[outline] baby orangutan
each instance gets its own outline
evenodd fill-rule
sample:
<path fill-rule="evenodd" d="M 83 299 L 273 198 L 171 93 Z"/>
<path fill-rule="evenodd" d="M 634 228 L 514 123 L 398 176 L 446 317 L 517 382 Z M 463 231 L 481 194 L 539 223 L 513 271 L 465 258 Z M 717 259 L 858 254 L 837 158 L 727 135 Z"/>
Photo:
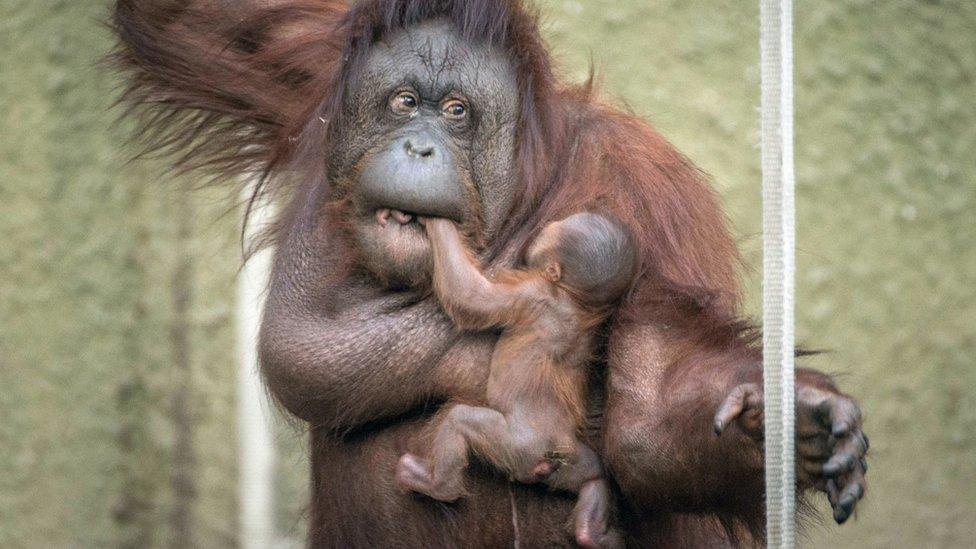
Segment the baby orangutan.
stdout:
<path fill-rule="evenodd" d="M 547 225 L 526 252 L 527 270 L 505 270 L 489 280 L 482 274 L 453 222 L 442 219 L 423 219 L 433 251 L 433 287 L 444 309 L 460 330 L 503 329 L 493 353 L 487 387 L 487 408 L 454 403 L 437 424 L 429 460 L 408 453 L 401 457 L 395 474 L 399 486 L 441 501 L 454 501 L 464 495 L 464 475 L 471 452 L 523 483 L 543 482 L 553 489 L 579 493 L 572 524 L 577 543 L 584 547 L 610 547 L 623 545 L 616 531 L 608 525 L 613 500 L 598 455 L 578 438 L 585 421 L 588 370 L 596 340 L 596 331 L 634 279 L 635 247 L 629 231 L 618 221 L 594 213 L 581 213 Z"/>

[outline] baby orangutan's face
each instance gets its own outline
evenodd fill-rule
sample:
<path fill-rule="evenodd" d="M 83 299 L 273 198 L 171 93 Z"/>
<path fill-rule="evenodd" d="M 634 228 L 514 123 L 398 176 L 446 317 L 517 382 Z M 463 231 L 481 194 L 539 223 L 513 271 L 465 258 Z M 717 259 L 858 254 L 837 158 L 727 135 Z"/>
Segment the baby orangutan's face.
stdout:
<path fill-rule="evenodd" d="M 552 282 L 558 282 L 561 277 L 561 259 L 558 253 L 560 240 L 562 237 L 561 222 L 554 222 L 547 225 L 529 246 L 526 255 L 526 263 L 530 270 L 541 272 L 545 278 Z"/>

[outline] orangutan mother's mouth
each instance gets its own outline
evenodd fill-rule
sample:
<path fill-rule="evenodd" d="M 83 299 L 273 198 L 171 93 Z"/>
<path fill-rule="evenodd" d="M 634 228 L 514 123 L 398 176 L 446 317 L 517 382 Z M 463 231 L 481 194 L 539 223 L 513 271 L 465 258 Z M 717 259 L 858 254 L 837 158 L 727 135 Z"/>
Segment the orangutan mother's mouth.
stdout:
<path fill-rule="evenodd" d="M 391 223 L 396 223 L 402 226 L 403 225 L 413 224 L 417 223 L 417 215 L 413 213 L 391 208 L 381 208 L 375 211 L 375 215 L 377 222 L 384 227 Z"/>

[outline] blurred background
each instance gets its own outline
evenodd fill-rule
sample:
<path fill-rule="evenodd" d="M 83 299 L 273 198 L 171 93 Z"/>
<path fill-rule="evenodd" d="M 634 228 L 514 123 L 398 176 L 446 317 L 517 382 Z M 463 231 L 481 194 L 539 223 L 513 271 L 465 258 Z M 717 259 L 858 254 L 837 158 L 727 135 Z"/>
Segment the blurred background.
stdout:
<path fill-rule="evenodd" d="M 184 192 L 152 162 L 128 163 L 127 124 L 113 125 L 117 81 L 93 64 L 110 46 L 110 36 L 99 23 L 107 14 L 107 0 L 0 0 L 0 547 L 230 547 L 240 544 L 240 449 L 235 308 L 240 265 L 239 215 L 225 189 Z M 852 523 L 840 529 L 826 521 L 808 528 L 805 547 L 972 547 L 976 536 L 976 110 L 976 3 L 969 0 L 796 0 L 798 271 L 798 338 L 810 346 L 832 350 L 810 364 L 837 374 L 843 387 L 861 401 L 872 443 L 869 495 Z M 592 57 L 609 97 L 648 119 L 711 175 L 723 198 L 744 252 L 749 314 L 759 314 L 760 267 L 758 2 L 741 0 L 540 0 L 548 37 L 568 79 L 584 79 Z M 281 546 L 302 545 L 307 499 L 305 445 L 301 428 L 274 414 L 273 517 L 275 536 Z"/>

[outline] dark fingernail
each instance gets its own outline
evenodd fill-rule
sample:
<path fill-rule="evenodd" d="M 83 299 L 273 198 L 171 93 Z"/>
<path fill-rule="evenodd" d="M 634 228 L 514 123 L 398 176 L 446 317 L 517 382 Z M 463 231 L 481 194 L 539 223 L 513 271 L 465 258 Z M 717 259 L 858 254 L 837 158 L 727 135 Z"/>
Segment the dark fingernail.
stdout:
<path fill-rule="evenodd" d="M 866 474 L 868 470 L 868 463 L 865 458 L 864 460 L 863 457 L 860 461 L 863 473 Z"/>
<path fill-rule="evenodd" d="M 847 497 L 840 502 L 839 507 L 844 511 L 845 515 L 850 516 L 853 512 L 857 499 L 852 495 Z"/>
<path fill-rule="evenodd" d="M 850 513 L 839 507 L 834 510 L 834 518 L 837 524 L 843 524 L 850 517 Z"/>
<path fill-rule="evenodd" d="M 870 448 L 870 443 L 869 439 L 867 435 L 862 433 L 862 437 L 865 445 L 865 450 L 871 449 Z"/>

